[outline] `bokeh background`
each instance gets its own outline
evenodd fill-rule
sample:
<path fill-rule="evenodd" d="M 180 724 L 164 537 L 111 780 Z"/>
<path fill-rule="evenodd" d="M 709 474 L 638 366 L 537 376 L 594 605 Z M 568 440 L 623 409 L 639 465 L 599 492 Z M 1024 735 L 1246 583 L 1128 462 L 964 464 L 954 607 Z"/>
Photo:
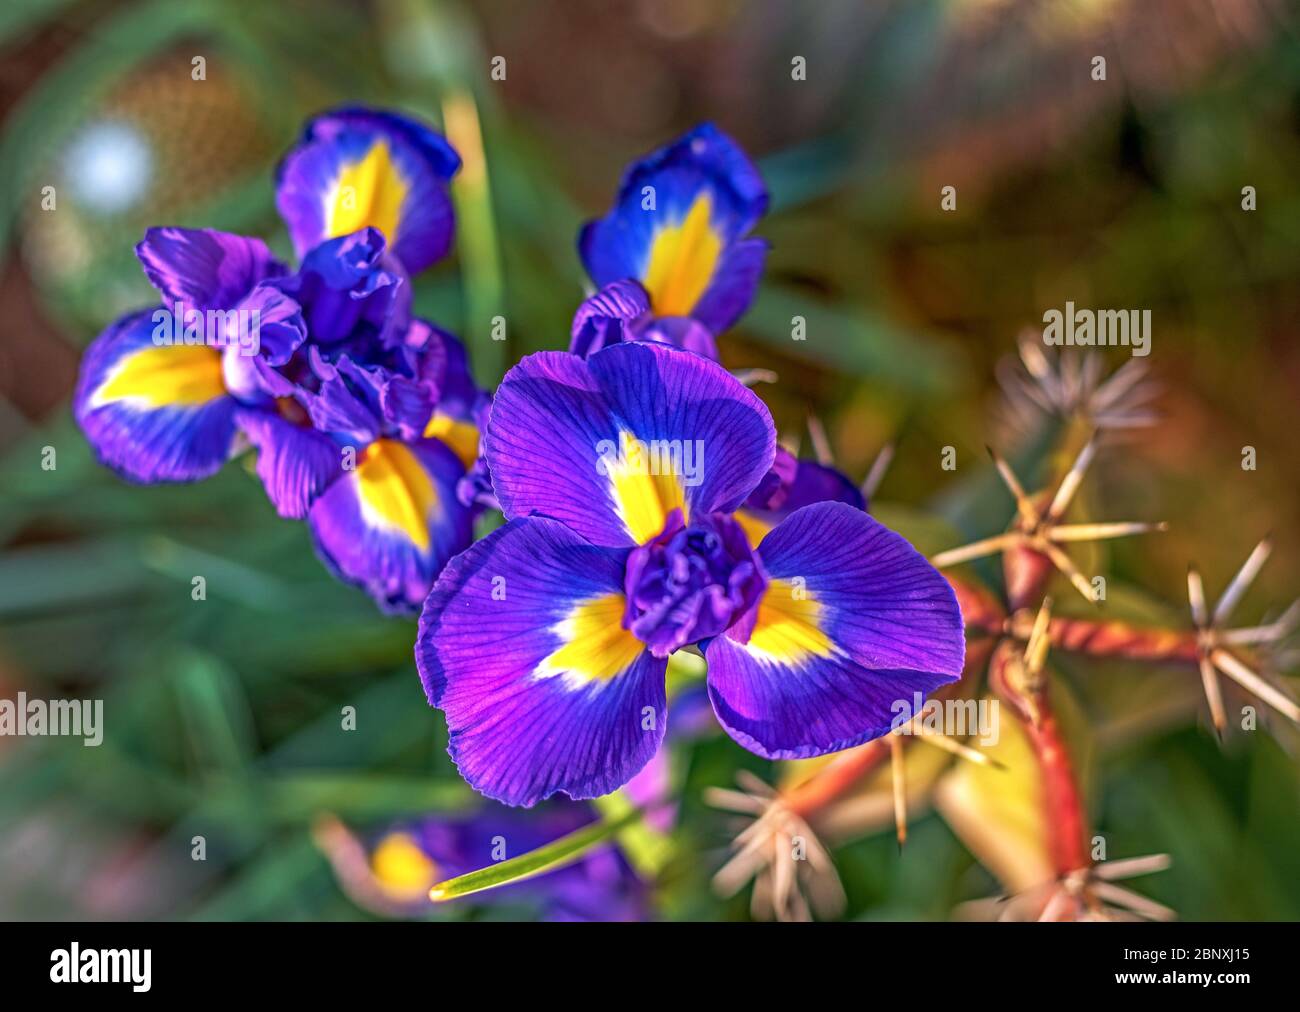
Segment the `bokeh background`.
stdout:
<path fill-rule="evenodd" d="M 775 370 L 781 382 L 762 388 L 782 431 L 798 439 L 810 415 L 822 419 L 840 467 L 859 478 L 886 442 L 897 452 L 877 497 L 881 511 L 931 551 L 1000 529 L 1010 512 L 987 472 L 984 443 L 1015 451 L 994 373 L 1022 329 L 1061 305 L 1151 309 L 1161 422 L 1106 453 L 1089 482 L 1100 517 L 1169 520 L 1170 533 L 1123 544 L 1089 560 L 1110 579 L 1115 607 L 1175 624 L 1185 621 L 1185 567 L 1195 559 L 1214 593 L 1268 531 L 1277 549 L 1238 613 L 1254 621 L 1291 601 L 1300 585 L 1300 42 L 1297 4 L 1259 0 L 751 0 L 488 0 L 11 2 L 0 11 L 0 693 L 104 698 L 106 741 L 0 739 L 0 917 L 358 918 L 367 916 L 341 893 L 309 830 L 323 811 L 357 827 L 476 803 L 446 759 L 443 720 L 426 707 L 410 657 L 415 624 L 380 616 L 363 595 L 334 583 L 313 557 L 305 525 L 278 520 L 241 463 L 198 487 L 132 488 L 95 464 L 67 407 L 81 349 L 120 312 L 152 301 L 131 250 L 148 224 L 199 225 L 261 235 L 288 257 L 273 205 L 272 167 L 309 114 L 343 101 L 392 105 L 443 124 L 467 161 L 455 191 L 460 223 L 455 255 L 417 279 L 417 309 L 464 336 L 484 384 L 525 352 L 563 346 L 585 281 L 573 246 L 578 225 L 608 207 L 623 164 L 701 120 L 713 119 L 757 156 L 774 198 L 759 231 L 773 246 L 758 303 L 721 344 L 726 365 Z M 1061 663 L 1095 822 L 1117 856 L 1170 852 L 1174 866 L 1141 888 L 1188 918 L 1300 919 L 1300 773 L 1286 729 L 1232 737 L 1222 750 L 1205 730 L 1195 673 Z M 834 850 L 853 918 L 947 918 L 960 902 L 998 891 L 995 880 L 941 818 L 921 817 L 901 858 L 887 825 L 861 825 Z M 746 898 L 720 899 L 708 888 L 730 831 L 700 794 L 746 768 L 771 779 L 772 768 L 720 736 L 681 745 L 682 814 L 654 893 L 662 917 L 745 918 Z M 343 705 L 358 707 L 357 731 L 339 732 Z M 207 576 L 208 601 L 190 600 L 193 574 Z M 508 342 L 489 340 L 495 314 L 508 319 Z M 808 340 L 790 341 L 791 316 L 807 318 Z M 940 187 L 956 186 L 957 210 L 940 211 Z M 462 905 L 434 916 L 503 916 Z M 206 836 L 207 861 L 189 860 L 194 835 Z M 941 447 L 956 447 L 957 471 L 939 468 Z M 1090 78 L 1093 56 L 1107 57 L 1107 81 Z M 1256 188 L 1258 210 L 1241 209 L 1242 186 Z M 57 188 L 57 210 L 41 210 L 45 185 Z M 1241 469 L 1245 445 L 1257 449 L 1258 470 Z M 492 57 L 505 57 L 506 80 L 490 79 Z M 792 80 L 792 57 L 806 58 L 807 80 Z M 57 469 L 41 469 L 45 446 L 57 449 Z"/>

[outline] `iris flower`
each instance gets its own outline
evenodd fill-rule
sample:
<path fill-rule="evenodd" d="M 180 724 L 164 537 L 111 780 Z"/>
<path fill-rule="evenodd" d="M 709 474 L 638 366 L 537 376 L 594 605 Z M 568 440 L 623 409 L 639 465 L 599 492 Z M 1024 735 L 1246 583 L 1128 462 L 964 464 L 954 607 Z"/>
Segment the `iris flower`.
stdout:
<path fill-rule="evenodd" d="M 942 576 L 904 540 L 861 510 L 842 502 L 817 502 L 789 513 L 754 548 L 734 515 L 773 468 L 776 442 L 771 416 L 758 398 L 715 362 L 663 344 L 639 341 L 614 344 L 586 358 L 559 352 L 535 353 L 507 372 L 494 401 L 483 448 L 507 523 L 448 564 L 424 606 L 415 653 L 429 703 L 444 710 L 450 733 L 449 753 L 470 785 L 491 798 L 527 807 L 560 791 L 576 799 L 604 795 L 627 783 L 656 752 L 665 732 L 665 669 L 671 652 L 697 643 L 708 663 L 708 694 L 721 725 L 743 746 L 767 758 L 803 758 L 848 748 L 889 731 L 893 703 L 959 678 L 964 654 L 963 627 L 954 594 Z"/>
<path fill-rule="evenodd" d="M 330 860 L 340 884 L 359 905 L 384 916 L 423 916 L 433 909 L 427 894 L 434 884 L 534 850 L 594 822 L 596 815 L 587 805 L 557 802 L 528 812 L 492 806 L 469 815 L 435 815 L 397 822 L 359 840 L 332 819 L 318 825 L 316 837 Z M 612 843 L 587 852 L 579 861 L 534 878 L 509 884 L 462 902 L 529 905 L 538 909 L 542 919 L 556 921 L 636 921 L 650 918 L 648 891 L 617 847 Z"/>
<path fill-rule="evenodd" d="M 585 303 L 574 322 L 571 351 L 587 356 L 608 344 L 631 339 L 660 341 L 717 358 L 714 337 L 735 323 L 754 299 L 768 244 L 747 234 L 767 209 L 768 193 L 755 165 L 734 141 L 707 122 L 628 167 L 613 208 L 605 218 L 586 224 L 579 237 L 579 254 L 599 292 Z"/>
<path fill-rule="evenodd" d="M 86 352 L 73 408 L 99 458 L 132 482 L 189 481 L 209 476 L 249 444 L 258 450 L 257 470 L 278 513 L 308 520 L 319 555 L 337 576 L 366 589 L 383 607 L 403 612 L 417 609 L 444 562 L 469 544 L 474 508 L 461 502 L 456 487 L 477 456 L 478 428 L 487 397 L 473 385 L 460 342 L 426 321 L 411 318 L 410 274 L 447 252 L 455 229 L 446 185 L 460 161 L 445 140 L 420 124 L 388 113 L 346 109 L 315 118 L 279 169 L 277 201 L 302 262 L 293 273 L 257 239 L 204 230 L 151 228 L 136 252 L 163 301 L 161 310 L 129 314 L 111 325 Z M 159 341 L 158 313 L 197 322 L 190 338 Z M 254 339 L 243 341 L 250 317 Z"/>

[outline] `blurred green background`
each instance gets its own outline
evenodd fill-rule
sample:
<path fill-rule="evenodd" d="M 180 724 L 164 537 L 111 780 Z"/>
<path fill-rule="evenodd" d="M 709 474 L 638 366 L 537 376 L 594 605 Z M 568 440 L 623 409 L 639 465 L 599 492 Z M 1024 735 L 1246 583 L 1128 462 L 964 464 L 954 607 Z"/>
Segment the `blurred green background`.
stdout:
<path fill-rule="evenodd" d="M 483 383 L 531 350 L 562 347 L 585 281 L 573 246 L 579 224 L 609 206 L 623 164 L 701 120 L 713 119 L 758 157 L 774 206 L 757 231 L 773 244 L 759 301 L 721 345 L 727 366 L 774 369 L 781 382 L 761 388 L 783 432 L 798 437 L 811 414 L 824 422 L 841 468 L 860 478 L 885 442 L 898 444 L 878 501 L 928 551 L 1001 529 L 1010 505 L 991 485 L 982 445 L 1018 446 L 999 416 L 995 367 L 1049 307 L 1150 308 L 1162 422 L 1106 455 L 1089 481 L 1100 518 L 1169 520 L 1170 534 L 1119 545 L 1096 562 L 1135 613 L 1184 621 L 1186 564 L 1195 559 L 1214 594 L 1269 530 L 1277 550 L 1238 613 L 1253 622 L 1295 597 L 1300 550 L 1300 49 L 1296 4 L 1256 0 L 826 0 L 644 0 L 283 2 L 14 0 L 0 8 L 0 247 L 0 693 L 104 698 L 106 741 L 0 739 L 0 917 L 351 918 L 365 916 L 342 895 L 308 831 L 323 810 L 355 825 L 475 804 L 446 758 L 443 720 L 426 706 L 411 659 L 414 623 L 381 617 L 363 595 L 334 583 L 313 557 L 305 525 L 278 520 L 241 463 L 198 487 L 131 488 L 94 463 L 67 410 L 80 350 L 114 316 L 152 300 L 131 250 L 148 224 L 198 225 L 261 235 L 289 254 L 273 205 L 273 165 L 309 114 L 345 101 L 394 106 L 444 125 L 467 159 L 455 192 L 460 222 L 455 255 L 417 279 L 417 310 L 464 336 Z M 1244 735 L 1220 749 L 1197 723 L 1195 673 L 1061 662 L 1081 712 L 1093 818 L 1117 856 L 1172 852 L 1175 865 L 1142 888 L 1187 918 L 1300 918 L 1299 781 L 1294 736 Z M 901 859 L 887 830 L 836 850 L 853 918 L 936 918 L 997 886 L 942 820 L 920 819 Z M 722 737 L 681 747 L 685 782 L 677 849 L 656 894 L 666 917 L 744 918 L 746 901 L 716 899 L 706 880 L 723 858 L 728 823 L 699 799 L 703 787 L 771 767 Z M 86 156 L 108 139 L 129 144 L 135 175 L 124 181 Z M 357 731 L 339 731 L 343 705 L 357 707 Z M 494 315 L 508 320 L 506 344 L 489 340 Z M 807 318 L 807 341 L 789 340 L 793 315 Z M 208 600 L 191 601 L 192 575 L 206 576 Z M 194 835 L 206 836 L 208 860 L 189 860 Z M 942 186 L 956 186 L 957 210 L 940 211 Z M 957 448 L 957 472 L 938 466 L 946 445 Z M 1258 470 L 1241 470 L 1244 445 L 1257 448 Z M 1255 187 L 1259 209 L 1242 211 L 1242 186 Z M 1094 55 L 1107 57 L 1107 80 L 1090 77 Z M 41 188 L 53 185 L 58 210 L 42 210 Z M 490 79 L 492 57 L 505 57 L 506 80 Z M 806 58 L 807 80 L 792 80 L 792 57 Z M 57 469 L 41 469 L 45 446 L 56 448 Z"/>

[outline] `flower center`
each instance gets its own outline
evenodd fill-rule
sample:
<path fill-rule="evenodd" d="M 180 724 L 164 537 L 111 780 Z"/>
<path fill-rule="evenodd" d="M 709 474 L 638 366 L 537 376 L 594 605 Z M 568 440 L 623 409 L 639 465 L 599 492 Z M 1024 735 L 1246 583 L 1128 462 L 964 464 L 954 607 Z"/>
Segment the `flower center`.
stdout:
<path fill-rule="evenodd" d="M 685 526 L 680 508 L 671 512 L 661 533 L 629 554 L 625 578 L 626 611 L 623 624 L 648 646 L 655 656 L 665 657 L 683 646 L 720 634 L 750 611 L 761 596 L 768 580 L 740 525 L 731 517 L 719 514 L 707 515 Z"/>

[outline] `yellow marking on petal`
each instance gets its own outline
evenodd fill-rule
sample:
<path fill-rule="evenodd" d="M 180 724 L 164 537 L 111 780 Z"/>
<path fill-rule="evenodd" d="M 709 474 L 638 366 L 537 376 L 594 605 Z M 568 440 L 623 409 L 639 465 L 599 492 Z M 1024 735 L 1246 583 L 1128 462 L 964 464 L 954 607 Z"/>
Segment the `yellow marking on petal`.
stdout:
<path fill-rule="evenodd" d="M 220 352 L 209 346 L 170 346 L 148 347 L 123 357 L 91 398 L 91 407 L 99 407 L 111 402 L 129 400 L 142 407 L 157 408 L 168 406 L 197 406 L 227 394 L 223 379 Z"/>
<path fill-rule="evenodd" d="M 792 581 L 773 579 L 760 602 L 756 623 L 745 649 L 759 660 L 797 667 L 812 658 L 829 658 L 836 652 L 834 644 L 821 627 L 822 605 L 811 592 Z"/>
<path fill-rule="evenodd" d="M 767 522 L 751 511 L 741 509 L 734 514 L 734 518 L 742 529 L 751 548 L 757 548 L 761 541 L 772 529 L 773 525 Z"/>
<path fill-rule="evenodd" d="M 471 422 L 455 419 L 443 413 L 435 412 L 431 417 L 423 433 L 425 437 L 437 438 L 449 447 L 456 455 L 468 471 L 478 458 L 480 433 L 476 426 Z"/>
<path fill-rule="evenodd" d="M 604 458 L 605 470 L 611 484 L 616 511 L 637 544 L 644 544 L 660 533 L 670 512 L 680 507 L 685 515 L 685 496 L 680 474 L 670 472 L 682 470 L 682 461 L 673 459 L 671 452 L 652 453 L 653 448 L 625 430 L 619 433 L 619 454 L 616 460 L 611 454 Z"/>
<path fill-rule="evenodd" d="M 399 441 L 381 438 L 369 444 L 360 456 L 356 471 L 358 490 L 363 513 L 372 525 L 400 531 L 422 552 L 430 546 L 429 517 L 438 505 L 437 491 L 429 475 L 413 452 Z"/>
<path fill-rule="evenodd" d="M 677 225 L 663 227 L 656 231 L 642 281 L 651 298 L 653 311 L 659 316 L 688 316 L 709 285 L 723 245 L 722 237 L 711 226 L 712 197 L 707 191 L 696 197 L 684 219 Z"/>
<path fill-rule="evenodd" d="M 385 836 L 376 847 L 371 856 L 371 868 L 375 878 L 385 892 L 400 900 L 413 900 L 423 897 L 438 878 L 439 872 L 435 863 L 422 851 L 414 837 L 407 833 L 394 832 Z"/>
<path fill-rule="evenodd" d="M 594 681 L 608 681 L 627 669 L 645 649 L 645 645 L 621 625 L 626 605 L 624 594 L 616 592 L 576 604 L 564 619 L 552 629 L 564 642 L 540 663 L 533 674 L 540 679 L 563 674 L 577 686 Z"/>
<path fill-rule="evenodd" d="M 408 191 L 408 184 L 393 161 L 387 141 L 378 140 L 361 160 L 344 166 L 332 192 L 327 199 L 326 239 L 349 234 L 365 227 L 373 227 L 382 232 L 390 245 L 395 241 L 402 206 Z"/>

